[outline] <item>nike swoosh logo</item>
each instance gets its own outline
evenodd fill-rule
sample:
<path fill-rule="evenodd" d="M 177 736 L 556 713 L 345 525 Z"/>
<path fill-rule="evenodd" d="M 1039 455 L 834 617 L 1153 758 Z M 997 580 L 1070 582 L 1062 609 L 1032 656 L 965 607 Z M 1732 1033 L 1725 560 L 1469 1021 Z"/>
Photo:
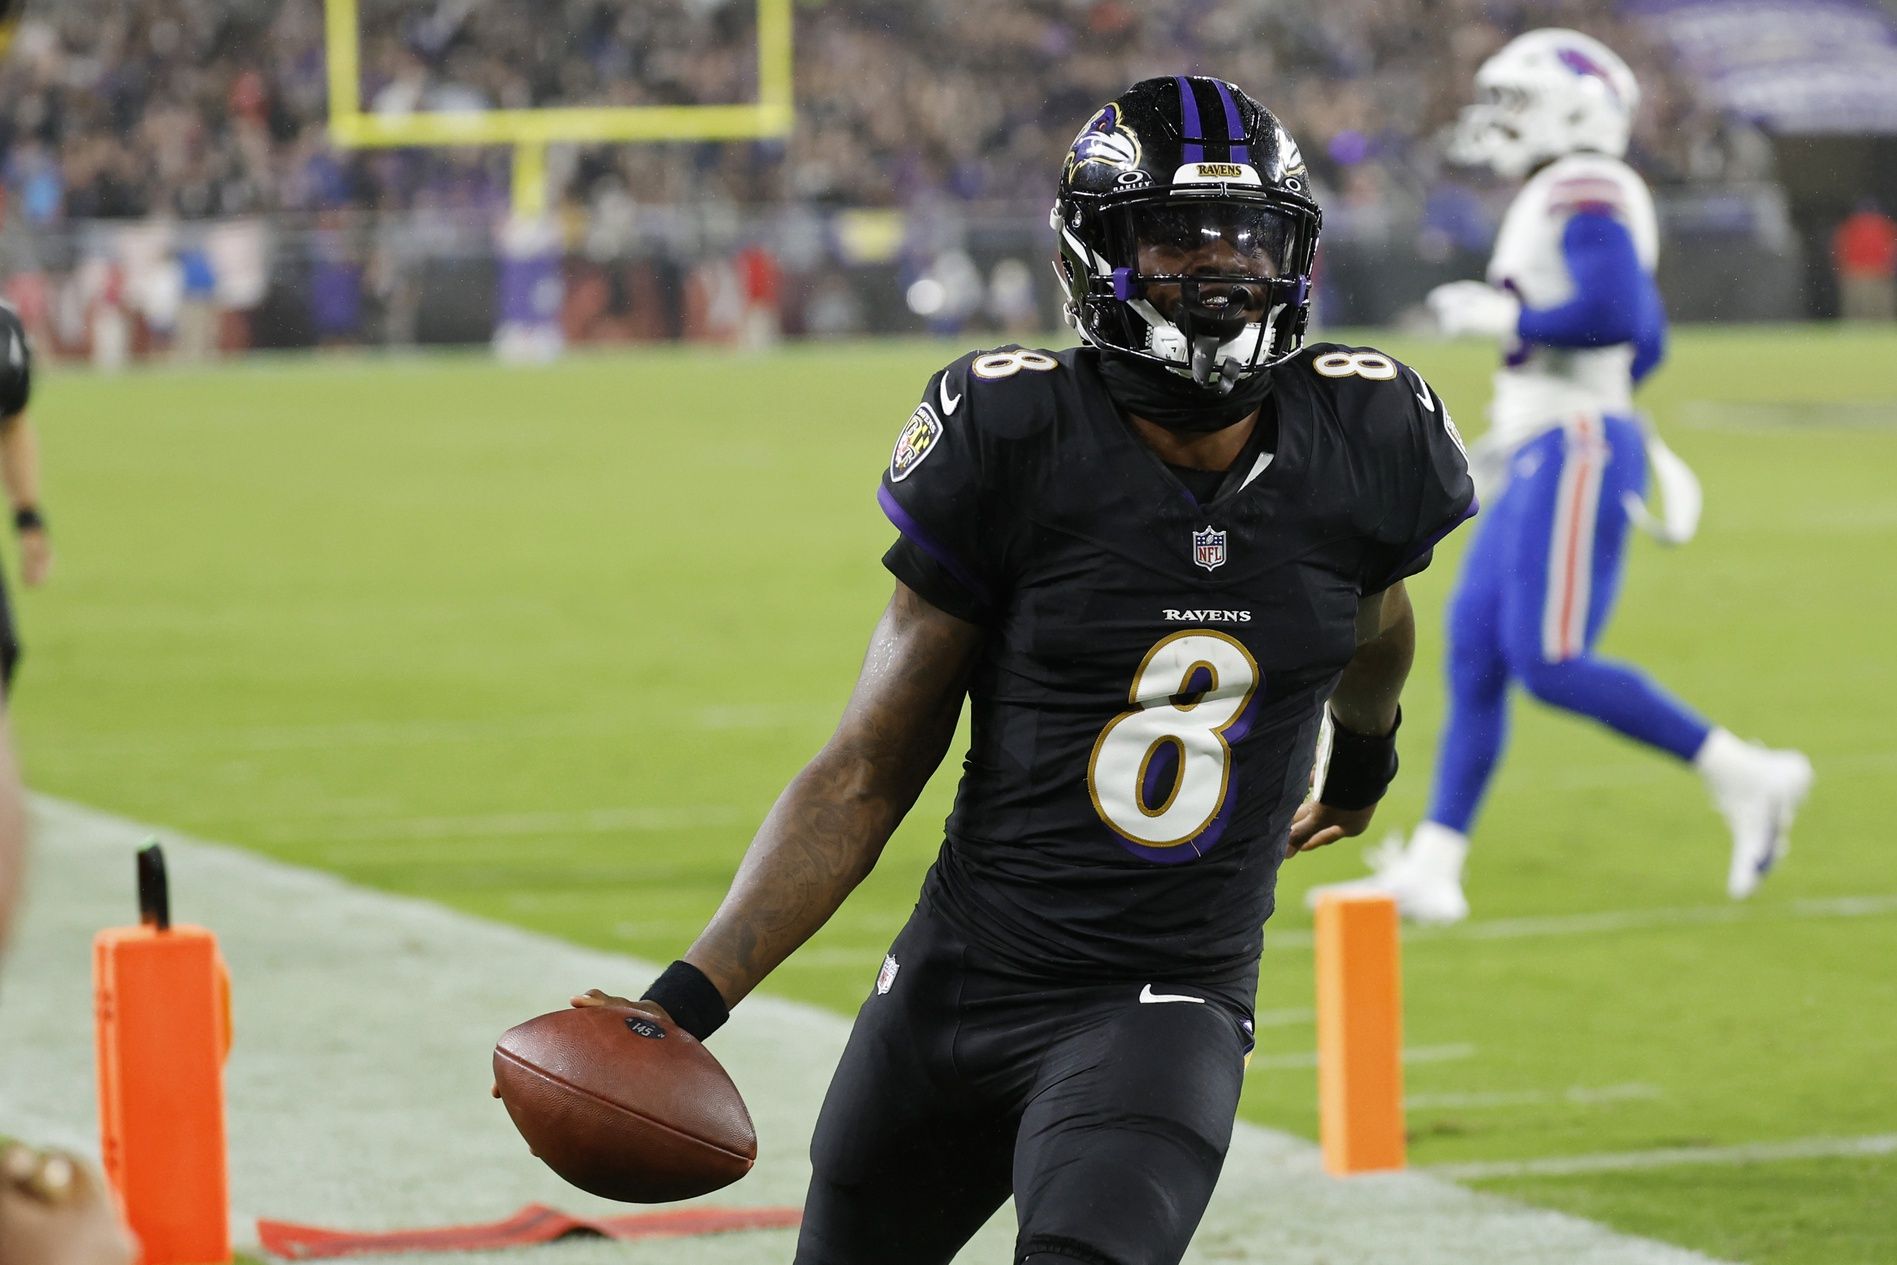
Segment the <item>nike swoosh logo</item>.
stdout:
<path fill-rule="evenodd" d="M 1418 374 L 1416 378 L 1419 389 L 1415 394 L 1426 409 L 1432 413 L 1436 411 L 1434 402 L 1427 384 Z"/>
<path fill-rule="evenodd" d="M 1205 1004 L 1205 999 L 1197 996 L 1178 994 L 1162 994 L 1154 993 L 1151 984 L 1146 984 L 1139 995 L 1139 1002 L 1143 1004 L 1182 1002 Z"/>
<path fill-rule="evenodd" d="M 946 375 L 939 384 L 939 394 L 942 406 L 942 412 L 945 417 L 953 414 L 964 396 L 956 395 L 952 397 L 948 394 Z"/>

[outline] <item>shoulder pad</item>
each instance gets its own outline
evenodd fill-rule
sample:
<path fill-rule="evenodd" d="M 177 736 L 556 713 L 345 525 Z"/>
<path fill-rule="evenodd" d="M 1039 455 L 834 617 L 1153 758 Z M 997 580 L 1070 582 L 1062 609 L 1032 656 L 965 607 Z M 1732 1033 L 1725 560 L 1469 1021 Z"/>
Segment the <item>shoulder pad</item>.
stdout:
<path fill-rule="evenodd" d="M 1060 375 L 1071 371 L 1070 354 L 1007 345 L 996 349 L 968 353 L 945 368 L 932 380 L 929 395 L 923 400 L 947 422 L 951 418 L 965 419 L 964 424 L 1003 434 L 1031 428 L 1032 419 L 1047 411 L 1041 406 L 1052 400 L 1052 383 Z"/>

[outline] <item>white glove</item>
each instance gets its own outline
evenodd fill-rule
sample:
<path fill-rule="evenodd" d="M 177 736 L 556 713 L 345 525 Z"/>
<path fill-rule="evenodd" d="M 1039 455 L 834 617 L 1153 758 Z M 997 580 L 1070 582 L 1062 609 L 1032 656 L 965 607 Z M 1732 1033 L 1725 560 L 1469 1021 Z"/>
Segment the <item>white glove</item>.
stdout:
<path fill-rule="evenodd" d="M 1521 308 L 1519 300 L 1511 294 L 1477 281 L 1459 281 L 1438 286 L 1428 294 L 1425 301 L 1441 332 L 1449 337 L 1472 334 L 1499 338 L 1513 338 L 1516 334 Z"/>

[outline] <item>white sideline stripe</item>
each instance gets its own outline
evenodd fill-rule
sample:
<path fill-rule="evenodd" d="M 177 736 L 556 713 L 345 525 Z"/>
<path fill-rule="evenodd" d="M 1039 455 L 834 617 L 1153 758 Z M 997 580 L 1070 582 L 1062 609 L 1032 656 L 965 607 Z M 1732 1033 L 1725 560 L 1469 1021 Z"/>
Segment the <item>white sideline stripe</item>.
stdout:
<path fill-rule="evenodd" d="M 88 943 L 96 928 L 132 921 L 132 852 L 155 833 L 166 842 L 177 920 L 214 926 L 233 974 L 236 1042 L 227 1070 L 234 1206 L 251 1214 L 363 1230 L 495 1219 L 535 1200 L 583 1214 L 622 1209 L 573 1191 L 532 1160 L 488 1092 L 488 1047 L 502 1029 L 586 986 L 638 987 L 655 969 L 648 963 L 539 936 L 72 805 L 37 797 L 32 897 L 7 967 L 0 1060 L 0 1127 L 95 1151 Z M 1315 1146 L 1291 1135 L 1240 1123 L 1225 1175 L 1187 1261 L 1284 1265 L 1478 1265 L 1557 1260 L 1575 1265 L 1707 1265 L 1709 1257 L 1452 1184 L 1419 1171 L 1335 1181 L 1323 1175 Z M 748 1095 L 761 1140 L 760 1162 L 742 1184 L 708 1201 L 729 1207 L 800 1203 L 808 1175 L 806 1140 L 849 1024 L 845 1017 L 762 995 L 742 1005 L 714 1048 Z M 530 1251 L 458 1254 L 455 1265 L 531 1265 L 558 1253 L 559 1265 L 672 1265 L 682 1258 L 678 1243 L 580 1243 Z M 692 1265 L 779 1265 L 791 1255 L 792 1232 L 774 1231 L 707 1237 L 689 1245 Z M 1007 1259 L 1014 1227 L 1005 1211 L 961 1255 L 970 1265 Z M 253 1222 L 239 1222 L 239 1242 L 252 1239 Z"/>
<path fill-rule="evenodd" d="M 1587 1105 L 1662 1098 L 1665 1093 L 1658 1087 L 1640 1082 L 1605 1086 L 1572 1086 L 1559 1090 L 1534 1090 L 1479 1092 L 1441 1092 L 1405 1095 L 1405 1106 L 1416 1110 L 1450 1109 L 1461 1110 L 1561 1103 Z"/>
<path fill-rule="evenodd" d="M 1428 1172 L 1460 1181 L 1471 1181 L 1524 1176 L 1559 1176 L 1697 1165 L 1732 1166 L 1793 1160 L 1867 1157 L 1897 1154 L 1897 1133 L 1854 1137 L 1816 1137 L 1779 1142 L 1696 1148 L 1685 1147 L 1494 1162 L 1479 1162 L 1430 1166 Z"/>
<path fill-rule="evenodd" d="M 1458 1061 L 1474 1057 L 1478 1048 L 1472 1044 L 1461 1043 L 1433 1046 L 1408 1046 L 1403 1050 L 1402 1061 L 1407 1064 L 1425 1064 Z M 1316 1067 L 1318 1054 L 1314 1051 L 1283 1054 L 1254 1054 L 1249 1066 L 1249 1071 Z"/>

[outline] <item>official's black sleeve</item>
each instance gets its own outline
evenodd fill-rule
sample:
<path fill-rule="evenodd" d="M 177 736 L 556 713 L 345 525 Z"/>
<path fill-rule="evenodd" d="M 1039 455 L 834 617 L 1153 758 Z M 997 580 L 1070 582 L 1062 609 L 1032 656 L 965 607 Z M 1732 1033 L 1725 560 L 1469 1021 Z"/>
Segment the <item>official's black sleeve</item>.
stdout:
<path fill-rule="evenodd" d="M 1391 496 L 1399 511 L 1391 516 L 1366 562 L 1364 592 L 1375 592 L 1428 567 L 1436 544 L 1479 511 L 1466 448 L 1445 403 L 1414 370 L 1401 365 L 1397 379 L 1406 386 L 1405 401 L 1407 439 L 1400 461 L 1391 469 L 1397 482 Z"/>
<path fill-rule="evenodd" d="M 30 403 L 32 355 L 24 327 L 16 312 L 5 304 L 0 304 L 0 418 L 12 417 L 24 411 Z"/>
<path fill-rule="evenodd" d="M 931 381 L 923 399 L 901 430 L 878 492 L 879 504 L 902 537 L 883 559 L 893 574 L 930 602 L 959 617 L 982 623 L 992 610 L 1000 587 L 985 495 L 986 472 L 980 437 L 967 396 L 967 384 L 955 365 Z M 960 412 L 949 409 L 952 400 Z"/>

